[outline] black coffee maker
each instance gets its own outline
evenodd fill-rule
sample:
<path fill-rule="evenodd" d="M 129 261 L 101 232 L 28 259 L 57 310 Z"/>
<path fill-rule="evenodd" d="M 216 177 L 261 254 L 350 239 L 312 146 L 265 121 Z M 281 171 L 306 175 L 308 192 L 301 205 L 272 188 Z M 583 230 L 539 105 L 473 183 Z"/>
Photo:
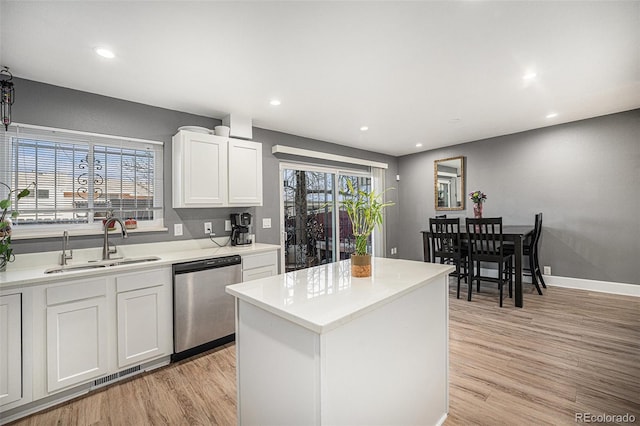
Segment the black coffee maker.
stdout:
<path fill-rule="evenodd" d="M 252 242 L 250 235 L 250 231 L 251 221 L 252 217 L 250 213 L 235 213 L 230 215 L 232 227 L 231 240 L 231 244 L 234 246 L 251 244 Z"/>

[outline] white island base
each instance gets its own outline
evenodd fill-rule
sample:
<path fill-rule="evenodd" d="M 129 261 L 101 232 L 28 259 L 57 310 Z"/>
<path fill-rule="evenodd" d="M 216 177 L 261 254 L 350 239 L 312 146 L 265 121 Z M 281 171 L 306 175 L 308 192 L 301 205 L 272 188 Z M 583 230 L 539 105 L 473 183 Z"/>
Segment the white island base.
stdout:
<path fill-rule="evenodd" d="M 448 291 L 447 276 L 452 267 L 427 263 L 375 258 L 372 278 L 350 278 L 350 262 L 345 261 L 228 287 L 228 292 L 236 296 L 237 333 L 236 338 L 238 382 L 238 423 L 242 425 L 434 425 L 443 423 L 448 411 Z"/>

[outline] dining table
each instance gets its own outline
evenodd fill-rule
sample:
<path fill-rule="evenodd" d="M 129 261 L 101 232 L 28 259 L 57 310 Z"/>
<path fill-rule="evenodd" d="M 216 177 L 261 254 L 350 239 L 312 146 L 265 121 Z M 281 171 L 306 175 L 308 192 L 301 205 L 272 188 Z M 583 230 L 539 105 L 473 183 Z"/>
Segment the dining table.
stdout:
<path fill-rule="evenodd" d="M 514 256 L 515 260 L 514 265 L 515 269 L 514 290 L 515 306 L 519 308 L 523 308 L 522 273 L 523 241 L 527 238 L 533 236 L 534 230 L 534 225 L 503 225 L 502 230 L 503 236 L 503 240 L 509 242 L 513 242 L 514 246 Z M 431 232 L 427 230 L 421 232 L 423 235 L 423 240 L 424 262 L 431 262 L 430 247 L 429 240 Z M 462 241 L 466 239 L 464 231 L 461 234 Z"/>

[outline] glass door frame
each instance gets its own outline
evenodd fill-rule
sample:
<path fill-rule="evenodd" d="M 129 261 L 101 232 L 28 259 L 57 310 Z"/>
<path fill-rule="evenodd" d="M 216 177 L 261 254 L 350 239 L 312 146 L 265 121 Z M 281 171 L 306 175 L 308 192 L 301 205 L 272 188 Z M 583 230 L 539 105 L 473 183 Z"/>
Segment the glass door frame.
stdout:
<path fill-rule="evenodd" d="M 286 271 L 285 247 L 286 241 L 286 229 L 284 221 L 285 214 L 284 197 L 284 169 L 310 172 L 314 172 L 325 173 L 334 175 L 332 192 L 334 207 L 333 211 L 339 213 L 332 215 L 332 239 L 334 246 L 332 250 L 332 262 L 336 262 L 336 258 L 339 254 L 340 246 L 340 240 L 339 209 L 338 200 L 340 176 L 357 176 L 370 178 L 373 185 L 373 176 L 371 170 L 362 170 L 334 167 L 302 162 L 288 161 L 281 161 L 279 164 L 279 175 L 280 233 L 280 271 Z M 372 250 L 375 251 L 374 235 L 372 233 Z"/>

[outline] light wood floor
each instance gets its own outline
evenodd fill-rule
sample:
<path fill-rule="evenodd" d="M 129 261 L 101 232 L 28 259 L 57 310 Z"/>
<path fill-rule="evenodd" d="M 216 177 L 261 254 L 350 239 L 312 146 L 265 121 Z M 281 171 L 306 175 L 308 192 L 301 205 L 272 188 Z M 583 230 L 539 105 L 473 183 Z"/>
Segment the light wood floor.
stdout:
<path fill-rule="evenodd" d="M 445 425 L 508 425 L 575 424 L 575 412 L 588 412 L 592 414 L 633 414 L 640 425 L 640 298 L 617 296 L 600 293 L 549 287 L 543 297 L 533 293 L 527 284 L 523 309 L 515 309 L 510 299 L 501 310 L 498 306 L 497 291 L 492 284 L 483 284 L 482 294 L 474 294 L 473 302 L 455 298 L 455 286 L 450 286 L 450 413 Z M 171 365 L 18 421 L 13 425 L 234 425 L 236 421 L 235 350 L 232 344 L 193 359 Z"/>

